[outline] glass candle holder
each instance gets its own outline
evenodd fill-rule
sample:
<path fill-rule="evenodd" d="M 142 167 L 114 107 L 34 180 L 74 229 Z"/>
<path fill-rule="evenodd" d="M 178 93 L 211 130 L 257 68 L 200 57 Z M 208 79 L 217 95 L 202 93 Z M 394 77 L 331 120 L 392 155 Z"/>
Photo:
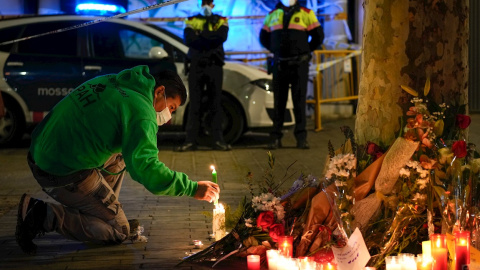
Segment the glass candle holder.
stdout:
<path fill-rule="evenodd" d="M 455 232 L 455 270 L 460 270 L 464 269 L 464 266 L 466 266 L 470 264 L 470 232 L 468 231 L 464 231 L 460 232 Z"/>
<path fill-rule="evenodd" d="M 278 241 L 279 253 L 284 256 L 287 257 L 291 258 L 293 255 L 293 236 L 282 236 L 278 238 Z"/>
<path fill-rule="evenodd" d="M 280 259 L 280 255 L 278 250 L 271 249 L 266 251 L 268 267 L 269 270 L 277 270 L 277 264 L 278 264 Z"/>
<path fill-rule="evenodd" d="M 247 266 L 248 270 L 260 270 L 260 256 L 258 255 L 248 255 L 247 258 Z"/>
<path fill-rule="evenodd" d="M 400 260 L 400 258 L 396 256 L 387 256 L 386 258 L 385 256 L 386 270 L 401 270 L 402 268 Z"/>
<path fill-rule="evenodd" d="M 432 270 L 447 270 L 448 268 L 448 253 L 447 248 L 446 235 L 444 234 L 432 234 L 431 237 L 431 242 L 432 266 Z"/>

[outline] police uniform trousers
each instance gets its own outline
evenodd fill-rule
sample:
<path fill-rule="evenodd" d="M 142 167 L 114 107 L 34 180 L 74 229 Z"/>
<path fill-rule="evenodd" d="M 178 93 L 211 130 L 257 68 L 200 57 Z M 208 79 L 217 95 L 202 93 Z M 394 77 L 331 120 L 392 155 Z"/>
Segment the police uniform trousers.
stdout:
<path fill-rule="evenodd" d="M 43 227 L 46 232 L 56 231 L 67 238 L 74 240 L 99 244 L 118 244 L 123 242 L 129 235 L 129 224 L 121 205 L 118 200 L 121 187 L 125 173 L 125 164 L 121 154 L 113 154 L 104 165 L 104 169 L 112 174 L 106 172 L 98 169 L 93 169 L 89 175 L 83 180 L 59 187 L 44 187 L 45 179 L 41 179 L 46 175 L 40 175 L 37 170 L 32 169 L 33 174 L 46 193 L 60 204 L 52 203 L 47 202 L 47 216 Z M 29 164 L 31 168 L 36 165 L 29 160 Z"/>
<path fill-rule="evenodd" d="M 193 62 L 189 74 L 188 80 L 189 88 L 189 101 L 188 118 L 186 128 L 186 143 L 195 143 L 199 132 L 200 125 L 202 120 L 201 117 L 203 113 L 201 110 L 202 104 L 202 100 L 205 94 L 207 95 L 208 99 L 207 107 L 212 117 L 207 125 L 211 127 L 212 136 L 215 141 L 219 141 L 223 143 L 222 119 L 223 115 L 221 104 L 221 97 L 223 78 L 223 66 L 213 63 L 203 65 Z"/>
<path fill-rule="evenodd" d="M 283 62 L 281 61 L 273 67 L 273 80 L 274 102 L 274 109 L 273 130 L 271 134 L 272 139 L 281 139 L 283 135 L 282 132 L 285 118 L 286 106 L 290 87 L 291 85 L 292 99 L 294 107 L 295 125 L 294 134 L 298 143 L 306 140 L 307 133 L 306 130 L 306 96 L 308 80 L 308 72 L 309 62 L 307 61 L 298 62 L 293 64 L 287 61 Z"/>

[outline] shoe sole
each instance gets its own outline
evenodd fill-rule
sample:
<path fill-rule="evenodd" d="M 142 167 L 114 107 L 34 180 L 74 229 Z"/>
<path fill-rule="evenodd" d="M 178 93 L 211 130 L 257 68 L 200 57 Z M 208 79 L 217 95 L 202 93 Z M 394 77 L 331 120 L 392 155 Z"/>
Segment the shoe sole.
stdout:
<path fill-rule="evenodd" d="M 24 223 L 24 219 L 26 216 L 26 210 L 28 209 L 28 205 L 30 201 L 31 197 L 31 196 L 25 193 L 24 193 L 21 198 L 18 208 L 17 215 L 17 223 L 15 237 L 16 235 L 16 240 L 17 244 L 21 247 L 22 251 L 28 254 L 32 255 L 36 253 L 36 245 L 32 243 L 33 245 L 31 250 L 25 250 L 20 244 L 20 232 L 22 228 Z"/>

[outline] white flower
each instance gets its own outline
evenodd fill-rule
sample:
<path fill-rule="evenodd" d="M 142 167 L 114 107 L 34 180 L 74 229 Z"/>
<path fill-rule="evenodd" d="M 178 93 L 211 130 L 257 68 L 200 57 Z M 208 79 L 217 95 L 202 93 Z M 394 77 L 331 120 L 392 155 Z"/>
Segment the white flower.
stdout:
<path fill-rule="evenodd" d="M 417 178 L 416 183 L 419 187 L 419 189 L 423 189 L 426 188 L 427 184 L 429 180 L 428 178 L 424 178 L 422 179 L 418 179 Z"/>
<path fill-rule="evenodd" d="M 405 168 L 401 168 L 400 171 L 400 176 L 408 178 L 409 176 L 410 178 L 410 170 Z"/>
<path fill-rule="evenodd" d="M 253 224 L 253 220 L 249 218 L 250 219 L 246 219 L 245 222 L 245 226 L 248 227 L 253 227 L 252 222 Z"/>
<path fill-rule="evenodd" d="M 412 200 L 419 202 L 417 201 L 422 201 L 426 200 L 426 194 L 423 194 L 417 193 L 414 195 L 414 198 Z"/>

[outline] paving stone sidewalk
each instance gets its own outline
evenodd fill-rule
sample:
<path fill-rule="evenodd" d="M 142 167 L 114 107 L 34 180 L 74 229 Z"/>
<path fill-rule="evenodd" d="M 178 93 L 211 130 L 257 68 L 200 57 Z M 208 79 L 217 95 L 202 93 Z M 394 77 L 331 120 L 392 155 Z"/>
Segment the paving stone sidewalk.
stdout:
<path fill-rule="evenodd" d="M 203 212 L 212 212 L 213 205 L 186 197 L 163 197 L 153 195 L 127 175 L 119 199 L 123 205 L 128 218 L 137 218 L 145 230 L 144 234 L 148 239 L 147 243 L 126 243 L 114 246 L 96 246 L 68 240 L 55 233 L 50 233 L 34 241 L 38 246 L 37 256 L 25 256 L 16 244 L 14 236 L 18 201 L 23 193 L 27 192 L 38 198 L 50 201 L 32 177 L 26 162 L 28 147 L 28 140 L 23 148 L 0 149 L 0 269 L 211 269 L 209 264 L 201 265 L 189 265 L 185 264 L 175 267 L 187 253 L 200 251 L 192 245 L 192 240 L 202 240 L 206 247 L 213 242 L 208 239 L 212 224 L 211 217 L 205 216 Z M 187 173 L 194 180 L 211 180 L 210 164 L 214 164 L 217 169 L 219 183 L 222 191 L 220 201 L 235 208 L 248 191 L 244 183 L 244 179 L 248 172 L 253 173 L 255 179 L 259 182 L 268 164 L 266 145 L 269 137 L 265 134 L 247 134 L 228 152 L 213 151 L 206 148 L 194 152 L 178 153 L 173 151 L 173 147 L 183 141 L 182 136 L 163 135 L 159 136 L 160 159 L 170 168 Z M 320 132 L 314 132 L 313 127 L 309 126 L 308 138 L 311 150 L 296 149 L 294 137 L 291 131 L 286 134 L 283 141 L 284 148 L 272 151 L 276 158 L 275 176 L 279 179 L 283 177 L 288 169 L 288 178 L 283 188 L 288 189 L 295 179 L 302 173 L 321 176 L 327 155 L 327 144 L 330 139 L 335 147 L 340 146 L 344 139 L 339 127 L 348 124 L 353 130 L 354 118 L 323 121 L 324 129 Z M 246 259 L 239 258 L 220 263 L 213 269 L 246 269 Z M 480 141 L 480 129 L 478 125 L 469 133 L 477 139 L 477 145 Z M 473 122 L 480 123 L 480 116 L 476 115 Z"/>

